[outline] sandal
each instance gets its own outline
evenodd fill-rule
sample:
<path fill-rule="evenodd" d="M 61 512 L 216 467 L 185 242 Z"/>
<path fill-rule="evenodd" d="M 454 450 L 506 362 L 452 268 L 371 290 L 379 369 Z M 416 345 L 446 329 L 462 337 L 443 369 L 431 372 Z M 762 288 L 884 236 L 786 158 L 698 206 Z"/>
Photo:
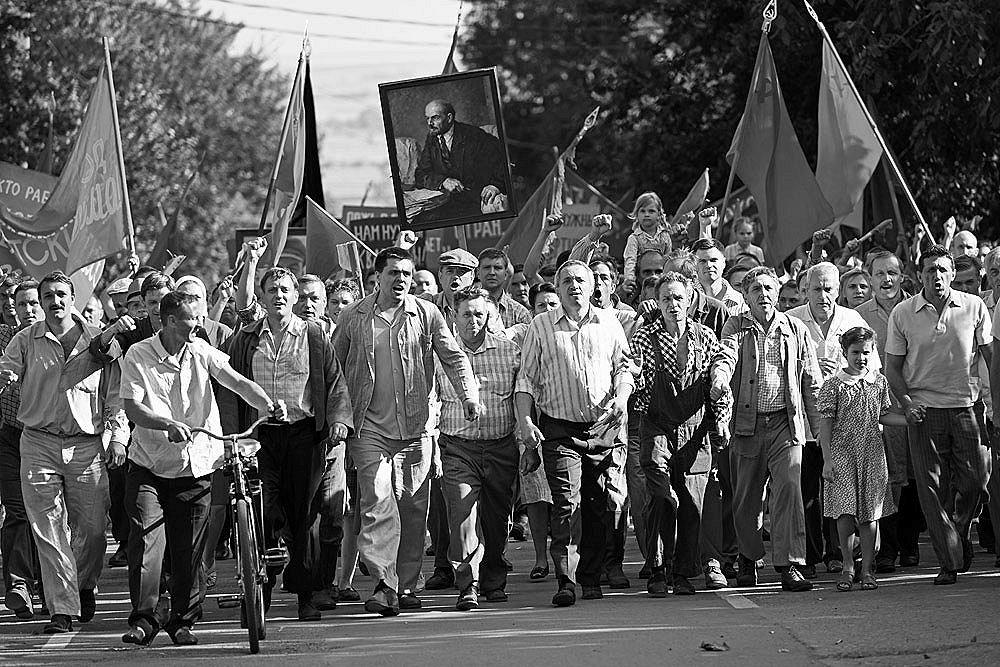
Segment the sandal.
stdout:
<path fill-rule="evenodd" d="M 530 582 L 539 582 L 547 578 L 549 573 L 549 569 L 548 565 L 544 566 L 545 567 L 536 566 L 530 571 L 529 578 Z"/>
<path fill-rule="evenodd" d="M 841 592 L 849 592 L 853 590 L 853 573 L 848 572 L 844 572 L 840 580 L 836 586 L 837 590 Z"/>
<path fill-rule="evenodd" d="M 862 574 L 861 582 L 862 580 L 861 586 L 862 590 L 874 590 L 878 588 L 878 583 L 876 579 L 872 573 L 868 573 L 863 575 Z"/>

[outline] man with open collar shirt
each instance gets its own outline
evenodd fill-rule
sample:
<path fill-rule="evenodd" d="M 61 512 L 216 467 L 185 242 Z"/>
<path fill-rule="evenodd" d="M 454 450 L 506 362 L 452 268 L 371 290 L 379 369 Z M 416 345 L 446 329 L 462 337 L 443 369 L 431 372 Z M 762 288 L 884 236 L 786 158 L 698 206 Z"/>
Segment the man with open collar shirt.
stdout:
<path fill-rule="evenodd" d="M 314 502 L 325 470 L 326 443 L 344 440 L 354 425 L 346 382 L 329 337 L 316 322 L 307 322 L 291 312 L 298 298 L 297 278 L 286 268 L 276 266 L 267 270 L 260 281 L 265 316 L 233 334 L 228 349 L 233 369 L 258 383 L 273 400 L 282 400 L 288 407 L 288 424 L 260 426 L 257 433 L 262 446 L 257 455 L 264 499 L 265 541 L 269 549 L 277 547 L 282 540 L 288 548 L 289 560 L 282 576 L 285 588 L 298 596 L 298 620 L 316 620 L 322 616 L 313 596 L 325 589 L 320 556 L 319 503 Z M 254 414 L 230 392 L 220 391 L 219 398 L 225 432 L 242 432 L 256 419 Z M 264 588 L 265 608 L 269 608 L 278 567 L 268 568 L 268 581 Z"/>
<path fill-rule="evenodd" d="M 119 467 L 124 461 L 128 429 L 119 396 L 118 366 L 96 364 L 87 349 L 99 331 L 83 322 L 73 311 L 74 289 L 72 282 L 63 272 L 54 272 L 41 279 L 39 289 L 45 319 L 15 334 L 0 361 L 0 385 L 21 381 L 21 403 L 17 414 L 24 427 L 21 439 L 21 480 L 26 513 L 36 539 L 44 589 L 52 620 L 42 629 L 46 633 L 71 632 L 73 615 L 88 623 L 96 611 L 95 589 L 103 567 L 108 490 L 107 467 Z M 101 439 L 105 430 L 110 431 L 110 443 L 106 453 Z"/>
<path fill-rule="evenodd" d="M 821 375 L 806 325 L 775 310 L 780 284 L 771 268 L 757 267 L 749 271 L 742 282 L 748 310 L 729 318 L 723 329 L 720 349 L 713 361 L 711 398 L 716 401 L 731 390 L 733 396 L 732 437 L 729 448 L 734 477 L 734 517 L 740 553 L 737 582 L 742 588 L 757 585 L 756 562 L 766 554 L 762 538 L 763 496 L 770 478 L 771 536 L 774 568 L 780 573 L 782 589 L 793 592 L 811 591 L 812 585 L 798 570 L 806 558 L 804 511 L 801 490 L 802 449 L 807 436 L 807 423 L 813 432 L 818 432 L 819 420 L 816 404 Z"/>
<path fill-rule="evenodd" d="M 555 606 L 570 606 L 576 603 L 576 585 L 578 576 L 584 599 L 601 599 L 600 578 L 604 563 L 606 542 L 617 518 L 609 510 L 609 486 L 623 475 L 610 467 L 624 465 L 624 456 L 614 456 L 614 450 L 625 447 L 627 404 L 634 385 L 633 366 L 623 328 L 614 313 L 591 305 L 595 281 L 589 266 L 574 259 L 562 265 L 555 276 L 562 306 L 534 318 L 525 336 L 515 402 L 521 437 L 525 444 L 521 470 L 529 473 L 538 467 L 541 455 L 553 499 L 551 522 L 552 543 L 550 549 L 558 578 L 558 589 L 552 601 Z M 538 424 L 531 414 L 537 409 Z"/>
<path fill-rule="evenodd" d="M 374 265 L 378 278 L 378 291 L 348 306 L 340 313 L 333 344 L 353 392 L 355 435 L 348 440 L 348 451 L 357 468 L 361 526 L 358 538 L 359 554 L 377 585 L 364 605 L 366 610 L 386 616 L 398 615 L 400 609 L 418 609 L 422 604 L 416 593 L 422 561 L 433 455 L 429 429 L 431 392 L 434 385 L 435 357 L 460 396 L 467 419 L 474 421 L 481 414 L 476 384 L 470 364 L 437 306 L 409 294 L 415 265 L 409 251 L 393 246 L 379 252 Z"/>

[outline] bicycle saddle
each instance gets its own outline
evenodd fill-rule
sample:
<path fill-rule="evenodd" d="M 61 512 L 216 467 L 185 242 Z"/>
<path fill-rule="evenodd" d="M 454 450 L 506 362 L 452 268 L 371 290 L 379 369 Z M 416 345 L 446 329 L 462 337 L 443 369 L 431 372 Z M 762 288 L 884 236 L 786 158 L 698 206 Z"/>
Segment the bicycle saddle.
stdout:
<path fill-rule="evenodd" d="M 233 453 L 246 457 L 256 454 L 260 450 L 261 446 L 257 440 L 249 438 L 241 438 L 236 441 Z"/>

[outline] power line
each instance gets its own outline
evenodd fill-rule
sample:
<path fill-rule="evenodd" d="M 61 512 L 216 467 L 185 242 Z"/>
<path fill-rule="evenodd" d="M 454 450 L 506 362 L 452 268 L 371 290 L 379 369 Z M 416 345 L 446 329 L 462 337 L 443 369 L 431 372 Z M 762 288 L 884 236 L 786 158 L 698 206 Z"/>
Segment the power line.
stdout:
<path fill-rule="evenodd" d="M 226 20 L 192 14 L 155 6 L 147 2 L 140 1 L 128 3 L 123 0 L 102 0 L 105 4 L 131 9 L 136 9 L 185 20 L 217 25 L 239 29 L 256 30 L 264 32 L 299 35 L 303 35 L 302 31 L 281 28 L 251 25 L 227 21 Z M 429 47 L 430 46 L 440 47 L 447 41 L 426 41 L 387 39 L 321 32 L 308 32 L 308 38 L 333 39 L 369 43 L 378 43 Z"/>
<path fill-rule="evenodd" d="M 312 11 L 261 3 L 231 0 L 210 0 L 214 2 L 234 6 L 283 12 L 291 14 L 318 17 L 326 17 L 378 23 L 391 23 L 418 26 L 441 27 L 452 28 L 453 24 L 447 23 L 402 19 L 395 19 L 354 15 L 316 10 Z"/>

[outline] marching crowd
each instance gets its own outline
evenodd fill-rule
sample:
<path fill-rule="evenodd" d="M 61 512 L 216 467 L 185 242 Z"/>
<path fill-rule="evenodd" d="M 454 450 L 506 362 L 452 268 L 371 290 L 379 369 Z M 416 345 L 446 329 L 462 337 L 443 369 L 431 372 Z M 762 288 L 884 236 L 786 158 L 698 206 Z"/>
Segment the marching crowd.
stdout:
<path fill-rule="evenodd" d="M 177 644 L 194 644 L 206 592 L 216 586 L 216 560 L 228 557 L 229 497 L 222 443 L 194 429 L 238 433 L 264 414 L 273 419 L 256 430 L 267 548 L 287 549 L 287 565 L 268 567 L 265 608 L 277 583 L 298 598 L 298 619 L 315 620 L 340 601 L 361 601 L 352 581 L 358 567 L 374 581 L 363 609 L 386 617 L 421 607 L 421 591 L 455 589 L 458 611 L 507 600 L 507 539 L 532 539 L 536 558 L 529 581 L 555 580 L 552 605 L 563 607 L 632 585 L 622 567 L 629 524 L 634 528 L 649 596 L 690 595 L 699 587 L 756 586 L 770 540 L 770 561 L 785 592 L 810 591 L 819 565 L 837 576 L 837 590 L 875 590 L 878 574 L 919 564 L 918 538 L 926 528 L 940 568 L 934 584 L 952 584 L 973 562 L 972 523 L 977 520 L 981 547 L 996 553 L 989 517 L 1000 517 L 1000 480 L 991 477 L 994 397 L 991 314 L 1000 280 L 1000 248 L 979 259 L 979 245 L 967 230 L 912 257 L 851 242 L 834 254 L 827 230 L 816 232 L 809 255 L 776 272 L 764 264 L 750 220 L 735 221 L 731 246 L 712 239 L 713 210 L 698 214 L 699 238 L 688 244 L 684 225 L 669 225 L 658 196 L 648 192 L 637 199 L 623 261 L 605 253 L 610 216 L 596 216 L 593 231 L 552 262 L 540 260 L 562 218 L 549 215 L 528 258 L 516 265 L 502 249 L 442 253 L 437 275 L 415 266 L 409 233 L 377 255 L 370 275 L 331 280 L 259 266 L 267 241 L 253 238 L 243 247 L 244 270 L 211 290 L 195 275 L 176 279 L 146 266 L 107 287 L 115 316 L 106 323 L 99 298 L 77 311 L 72 280 L 57 272 L 39 281 L 5 278 L 0 331 L 0 486 L 5 604 L 20 619 L 48 616 L 45 633 L 66 632 L 94 617 L 109 520 L 118 548 L 109 565 L 127 566 L 131 611 L 123 641 L 147 646 L 161 629 Z M 426 580 L 422 568 L 429 530 L 435 567 Z"/>

